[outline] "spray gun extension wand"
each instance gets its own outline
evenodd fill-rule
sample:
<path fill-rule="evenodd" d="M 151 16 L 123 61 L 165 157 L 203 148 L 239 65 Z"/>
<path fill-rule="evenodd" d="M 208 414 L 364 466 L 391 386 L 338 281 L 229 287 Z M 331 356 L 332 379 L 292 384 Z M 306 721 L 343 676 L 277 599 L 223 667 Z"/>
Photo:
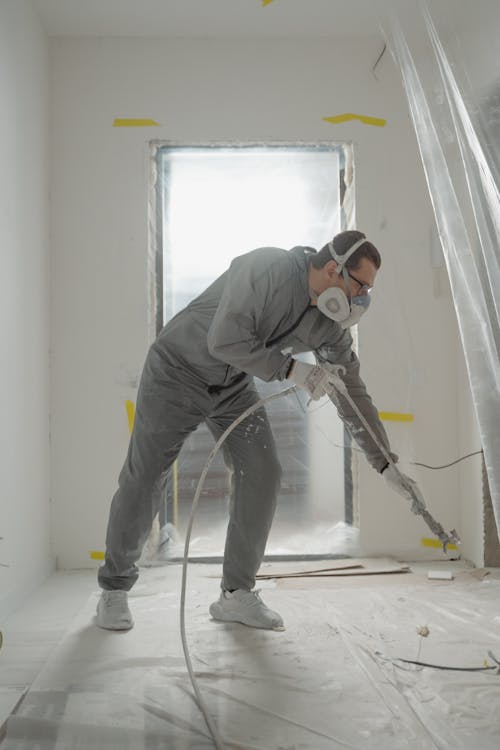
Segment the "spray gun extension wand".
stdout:
<path fill-rule="evenodd" d="M 336 402 L 339 395 L 346 399 L 360 421 L 384 456 L 390 466 L 392 466 L 412 498 L 411 512 L 421 516 L 427 525 L 443 545 L 443 552 L 446 553 L 448 544 L 460 544 L 460 539 L 457 532 L 454 528 L 449 532 L 445 531 L 442 526 L 431 514 L 427 509 L 424 500 L 416 486 L 408 482 L 386 448 L 377 436 L 351 397 L 341 376 L 345 372 L 345 368 L 339 365 L 329 365 L 322 365 L 328 373 L 329 394 Z"/>

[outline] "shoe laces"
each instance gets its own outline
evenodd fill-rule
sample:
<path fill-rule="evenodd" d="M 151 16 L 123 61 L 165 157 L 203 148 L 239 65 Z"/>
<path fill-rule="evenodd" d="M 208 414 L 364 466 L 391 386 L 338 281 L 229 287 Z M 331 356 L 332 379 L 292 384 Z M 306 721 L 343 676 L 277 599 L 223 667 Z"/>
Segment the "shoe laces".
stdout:
<path fill-rule="evenodd" d="M 127 606 L 127 600 L 126 591 L 103 591 L 103 599 L 107 607 L 111 609 L 122 609 Z"/>
<path fill-rule="evenodd" d="M 266 606 L 259 595 L 261 590 L 256 588 L 256 590 L 250 591 L 238 590 L 238 595 L 239 596 L 235 597 L 244 603 L 249 606 Z"/>

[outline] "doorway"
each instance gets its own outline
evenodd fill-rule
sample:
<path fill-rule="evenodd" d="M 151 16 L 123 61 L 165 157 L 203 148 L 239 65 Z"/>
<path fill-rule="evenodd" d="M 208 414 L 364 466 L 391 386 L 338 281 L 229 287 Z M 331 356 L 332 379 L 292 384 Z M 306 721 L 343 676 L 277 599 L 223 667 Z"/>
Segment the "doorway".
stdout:
<path fill-rule="evenodd" d="M 153 146 L 154 186 L 153 238 L 155 265 L 156 332 L 225 270 L 234 257 L 259 247 L 279 247 L 287 249 L 300 244 L 319 249 L 336 233 L 350 227 L 346 209 L 345 163 L 352 155 L 348 144 L 246 144 L 174 145 L 156 142 Z M 268 557 L 323 557 L 346 551 L 343 524 L 352 522 L 351 452 L 349 439 L 333 405 L 328 402 L 309 408 L 300 393 L 271 402 L 268 411 L 283 469 L 283 477 L 276 515 L 268 544 Z M 191 547 L 191 556 L 201 559 L 222 556 L 228 515 L 230 479 L 221 456 L 217 456 L 207 477 L 200 500 Z M 167 481 L 162 518 L 174 524 L 182 538 L 200 474 L 214 443 L 208 430 L 203 424 L 186 442 Z M 265 383 L 257 379 L 257 387 L 263 396 L 283 389 L 283 383 Z"/>

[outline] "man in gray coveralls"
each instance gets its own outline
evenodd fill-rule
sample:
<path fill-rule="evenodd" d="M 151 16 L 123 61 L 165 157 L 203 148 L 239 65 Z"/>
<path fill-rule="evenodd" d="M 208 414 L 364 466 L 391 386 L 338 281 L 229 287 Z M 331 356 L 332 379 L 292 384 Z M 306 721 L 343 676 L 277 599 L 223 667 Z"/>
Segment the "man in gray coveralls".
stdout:
<path fill-rule="evenodd" d="M 113 630 L 125 630 L 134 626 L 126 595 L 138 578 L 137 563 L 158 511 L 158 494 L 153 491 L 162 474 L 173 464 L 187 436 L 204 420 L 216 440 L 250 406 L 260 399 L 252 376 L 268 381 L 287 380 L 306 390 L 315 401 L 327 393 L 329 364 L 344 366 L 343 379 L 349 394 L 386 450 L 390 450 L 387 436 L 359 373 L 359 361 L 353 350 L 349 327 L 357 323 L 366 309 L 381 260 L 378 251 L 359 230 L 340 233 L 320 251 L 300 246 L 288 251 L 277 248 L 259 248 L 234 259 L 227 270 L 163 328 L 147 354 L 137 398 L 135 422 L 125 463 L 119 477 L 119 487 L 112 501 L 106 539 L 106 557 L 97 577 L 103 591 L 97 607 L 97 626 Z M 283 629 L 281 616 L 269 609 L 253 589 L 270 530 L 280 484 L 281 470 L 265 408 L 259 408 L 231 432 L 224 445 L 224 459 L 232 471 L 232 494 L 224 557 L 220 599 L 209 607 L 213 619 L 238 622 L 258 628 Z M 401 475 L 395 472 L 344 397 L 340 397 L 336 409 L 375 470 L 382 473 L 392 488 L 411 501 Z M 296 359 L 292 355 L 313 350 L 318 364 L 312 365 Z"/>

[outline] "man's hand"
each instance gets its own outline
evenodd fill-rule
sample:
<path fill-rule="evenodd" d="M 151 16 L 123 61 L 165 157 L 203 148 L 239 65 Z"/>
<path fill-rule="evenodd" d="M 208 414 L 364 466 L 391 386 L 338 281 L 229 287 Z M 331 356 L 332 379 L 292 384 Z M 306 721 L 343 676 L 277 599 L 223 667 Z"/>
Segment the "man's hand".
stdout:
<path fill-rule="evenodd" d="M 426 508 L 425 502 L 416 482 L 410 477 L 404 474 L 397 469 L 395 464 L 390 464 L 383 470 L 382 475 L 391 489 L 392 489 L 410 502 L 412 512 L 418 515 Z"/>
<path fill-rule="evenodd" d="M 294 360 L 292 367 L 286 378 L 290 380 L 298 386 L 307 390 L 310 396 L 314 400 L 318 400 L 331 391 L 331 374 L 327 371 L 322 366 L 305 363 L 299 360 Z"/>

